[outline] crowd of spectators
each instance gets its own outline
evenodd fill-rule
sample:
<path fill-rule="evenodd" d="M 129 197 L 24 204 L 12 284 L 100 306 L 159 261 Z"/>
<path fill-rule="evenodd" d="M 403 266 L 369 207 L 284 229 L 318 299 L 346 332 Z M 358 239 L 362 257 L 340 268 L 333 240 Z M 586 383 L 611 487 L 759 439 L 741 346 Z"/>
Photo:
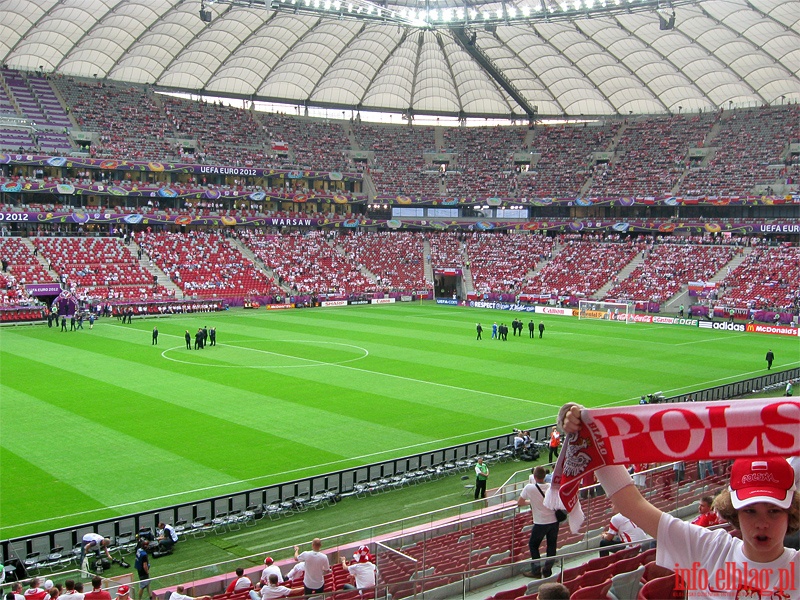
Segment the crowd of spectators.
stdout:
<path fill-rule="evenodd" d="M 171 291 L 156 283 L 152 274 L 142 266 L 130 250 L 119 238 L 43 237 L 36 237 L 31 240 L 41 256 L 58 276 L 62 286 L 81 300 L 147 300 L 170 299 L 173 295 Z"/>
<path fill-rule="evenodd" d="M 217 234 L 198 231 L 191 231 L 186 233 L 140 232 L 134 237 L 156 267 L 160 269 L 183 291 L 184 295 L 203 299 L 270 295 L 275 289 L 274 282 L 230 244 L 227 239 Z"/>
<path fill-rule="evenodd" d="M 279 284 L 288 287 L 293 294 L 322 295 L 355 293 L 376 291 L 377 287 L 349 258 L 335 248 L 335 232 L 311 231 L 282 234 L 271 234 L 247 230 L 239 232 L 239 238 L 275 275 Z"/>
<path fill-rule="evenodd" d="M 39 262 L 31 249 L 21 238 L 0 237 L 0 306 L 21 306 L 30 304 L 35 300 L 28 293 L 25 287 L 28 284 L 54 283 L 53 278 Z"/>
<path fill-rule="evenodd" d="M 731 111 L 719 120 L 719 133 L 709 142 L 716 150 L 705 166 L 691 167 L 681 186 L 681 193 L 692 196 L 746 195 L 752 193 L 753 186 L 773 183 L 778 177 L 788 183 L 792 181 L 793 171 L 789 160 L 783 157 L 787 144 L 792 140 L 800 140 L 800 106 L 795 104 L 784 107 L 766 107 Z"/>
<path fill-rule="evenodd" d="M 462 243 L 463 234 L 455 232 L 430 232 L 425 234 L 425 238 L 428 242 L 430 247 L 430 253 L 427 259 L 433 269 L 463 268 L 465 263 L 464 256 L 464 247 Z"/>
<path fill-rule="evenodd" d="M 576 197 L 587 180 L 592 162 L 592 152 L 600 152 L 606 150 L 619 129 L 620 123 L 612 122 L 599 126 L 576 126 L 570 125 L 535 128 L 529 151 L 541 155 L 533 167 L 526 172 L 521 172 L 517 179 L 516 186 L 517 196 L 524 197 Z"/>
<path fill-rule="evenodd" d="M 529 294 L 553 294 L 559 296 L 587 297 L 595 293 L 608 282 L 639 253 L 639 245 L 633 241 L 597 243 L 586 240 L 569 240 L 558 254 L 525 282 L 522 292 Z"/>
<path fill-rule="evenodd" d="M 362 123 L 354 126 L 355 139 L 362 150 L 375 152 L 375 157 L 370 170 L 375 187 L 380 193 L 384 192 L 410 196 L 440 196 L 439 175 L 425 173 L 426 167 L 423 155 L 424 151 L 431 151 L 435 148 L 434 131 L 432 127 L 387 126 L 371 125 Z"/>
<path fill-rule="evenodd" d="M 270 148 L 279 142 L 286 145 L 293 158 L 293 164 L 299 168 L 326 171 L 351 172 L 355 170 L 346 151 L 350 149 L 351 145 L 343 127 L 340 123 L 290 117 L 283 114 L 259 113 L 257 118 L 261 121 L 263 130 Z"/>
<path fill-rule="evenodd" d="M 594 165 L 592 184 L 587 196 L 649 196 L 670 194 L 683 172 L 689 148 L 703 146 L 705 138 L 712 128 L 716 115 L 710 114 L 694 115 L 676 115 L 665 117 L 649 117 L 629 122 L 615 148 L 616 157 L 612 162 Z"/>
<path fill-rule="evenodd" d="M 759 246 L 754 248 L 741 264 L 726 276 L 718 293 L 718 304 L 732 308 L 742 308 L 760 310 L 797 311 L 800 307 L 800 246 L 781 246 L 775 247 Z"/>
<path fill-rule="evenodd" d="M 735 247 L 729 245 L 721 246 L 658 244 L 646 246 L 642 264 L 638 265 L 626 279 L 619 281 L 614 277 L 614 287 L 605 294 L 605 300 L 644 300 L 660 303 L 664 302 L 680 290 L 682 286 L 692 281 L 707 282 L 727 263 L 734 257 Z"/>
<path fill-rule="evenodd" d="M 486 233 L 473 233 L 465 239 L 465 248 L 473 281 L 474 291 L 480 294 L 503 293 L 516 293 L 526 279 L 528 273 L 536 267 L 537 263 L 548 259 L 552 254 L 554 238 L 541 235 L 510 233 L 506 235 Z"/>
<path fill-rule="evenodd" d="M 514 194 L 514 172 L 513 153 L 521 150 L 528 130 L 524 127 L 462 128 L 446 128 L 443 133 L 445 152 L 456 152 L 458 170 L 447 174 L 445 182 L 448 195 L 485 197 L 490 196 L 508 197 Z"/>
<path fill-rule="evenodd" d="M 430 288 L 425 279 L 424 266 L 424 239 L 421 233 L 407 232 L 387 232 L 365 233 L 358 232 L 352 235 L 340 235 L 336 242 L 344 251 L 346 256 L 358 265 L 366 268 L 375 276 L 377 284 L 385 289 L 398 290 L 424 290 Z"/>

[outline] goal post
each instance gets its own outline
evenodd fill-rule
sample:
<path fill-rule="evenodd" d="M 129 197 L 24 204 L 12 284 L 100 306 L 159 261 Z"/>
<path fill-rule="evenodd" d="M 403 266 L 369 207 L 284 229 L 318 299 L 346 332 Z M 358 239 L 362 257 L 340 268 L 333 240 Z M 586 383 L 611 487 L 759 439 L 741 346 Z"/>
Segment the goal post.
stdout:
<path fill-rule="evenodd" d="M 623 322 L 627 324 L 632 322 L 633 308 L 633 303 L 608 302 L 588 300 L 580 300 L 579 304 L 578 319 L 609 320 Z"/>

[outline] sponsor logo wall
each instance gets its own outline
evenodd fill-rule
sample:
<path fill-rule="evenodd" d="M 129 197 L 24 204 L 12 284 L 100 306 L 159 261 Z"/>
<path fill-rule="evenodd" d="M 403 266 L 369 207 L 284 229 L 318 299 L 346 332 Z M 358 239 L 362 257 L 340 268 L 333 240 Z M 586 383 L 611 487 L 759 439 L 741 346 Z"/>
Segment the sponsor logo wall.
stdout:
<path fill-rule="evenodd" d="M 381 298 L 379 299 L 372 299 L 371 302 L 373 304 L 390 304 L 395 302 L 395 298 Z"/>
<path fill-rule="evenodd" d="M 779 335 L 800 336 L 800 329 L 790 327 L 773 325 L 763 325 L 750 323 L 745 326 L 745 331 L 757 333 Z"/>
<path fill-rule="evenodd" d="M 347 300 L 337 300 L 333 301 L 324 301 L 320 303 L 322 307 L 338 307 L 347 306 L 348 304 Z"/>
<path fill-rule="evenodd" d="M 737 332 L 745 332 L 745 325 L 737 323 L 721 322 L 699 321 L 698 326 L 702 329 L 710 329 Z"/>

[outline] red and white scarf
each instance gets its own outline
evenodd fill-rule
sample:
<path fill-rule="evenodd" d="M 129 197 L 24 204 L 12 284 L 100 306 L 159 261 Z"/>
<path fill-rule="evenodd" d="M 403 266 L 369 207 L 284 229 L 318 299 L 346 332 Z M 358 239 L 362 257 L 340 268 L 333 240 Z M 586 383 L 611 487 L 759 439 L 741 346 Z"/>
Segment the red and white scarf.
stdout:
<path fill-rule="evenodd" d="M 601 467 L 609 465 L 628 465 L 636 463 L 667 463 L 681 460 L 732 459 L 755 457 L 800 455 L 800 400 L 789 398 L 770 398 L 766 399 L 633 406 L 581 410 L 582 426 L 580 432 L 568 435 L 555 467 L 551 487 L 544 502 L 550 508 L 565 508 L 570 513 L 570 527 L 576 534 L 584 519 L 577 495 L 583 477 Z"/>

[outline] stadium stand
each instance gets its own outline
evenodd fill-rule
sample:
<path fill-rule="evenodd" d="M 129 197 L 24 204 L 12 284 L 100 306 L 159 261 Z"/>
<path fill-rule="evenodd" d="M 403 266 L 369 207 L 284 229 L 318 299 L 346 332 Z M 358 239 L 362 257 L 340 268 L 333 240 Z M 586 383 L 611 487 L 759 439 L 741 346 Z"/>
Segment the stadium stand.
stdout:
<path fill-rule="evenodd" d="M 361 149 L 375 152 L 375 160 L 370 172 L 378 193 L 394 193 L 411 196 L 420 195 L 439 195 L 439 175 L 424 175 L 425 165 L 423 152 L 435 149 L 434 131 L 431 127 L 385 126 L 362 124 L 353 127 L 356 140 Z"/>
<path fill-rule="evenodd" d="M 560 296 L 591 296 L 611 279 L 615 274 L 632 260 L 639 251 L 638 245 L 632 242 L 595 244 L 589 241 L 571 241 L 550 261 L 525 282 L 522 292 L 533 294 L 556 294 Z"/>
<path fill-rule="evenodd" d="M 341 247 L 346 255 L 358 265 L 362 265 L 375 275 L 377 284 L 391 290 L 423 290 L 428 288 L 424 273 L 424 241 L 421 233 L 401 232 L 378 232 L 376 233 L 359 233 L 352 235 L 340 236 L 337 240 L 337 245 Z"/>
<path fill-rule="evenodd" d="M 0 237 L 0 257 L 7 265 L 6 269 L 0 273 L 0 287 L 2 291 L 0 306 L 16 306 L 28 304 L 33 301 L 23 287 L 27 284 L 50 283 L 55 282 L 34 255 L 31 249 L 22 239 L 16 238 Z"/>
<path fill-rule="evenodd" d="M 591 171 L 591 151 L 605 151 L 620 128 L 620 123 L 613 122 L 599 126 L 580 126 L 540 127 L 535 130 L 533 140 L 530 146 L 530 151 L 541 155 L 532 168 L 526 173 L 519 173 L 517 185 L 517 196 L 547 197 L 552 196 L 577 196 Z"/>
<path fill-rule="evenodd" d="M 429 261 L 434 269 L 441 268 L 463 268 L 464 264 L 464 256 L 461 238 L 461 234 L 453 232 L 443 232 L 437 233 L 431 232 L 424 235 L 430 246 L 430 256 Z"/>
<path fill-rule="evenodd" d="M 344 171 L 354 171 L 353 166 L 350 162 L 345 151 L 350 149 L 350 142 L 340 123 L 321 122 L 317 120 L 293 118 L 284 115 L 261 113 L 257 117 L 262 123 L 267 142 L 271 144 L 282 142 L 288 147 L 294 160 L 285 162 L 307 169 Z"/>
<path fill-rule="evenodd" d="M 192 231 L 184 235 L 180 233 L 152 233 L 140 232 L 135 239 L 157 267 L 167 274 L 174 283 L 179 286 L 185 295 L 202 299 L 219 298 L 241 298 L 249 296 L 268 296 L 274 288 L 273 283 L 268 276 L 259 270 L 221 235 L 196 231 Z"/>
<path fill-rule="evenodd" d="M 296 232 L 284 235 L 244 232 L 240 234 L 240 238 L 250 250 L 266 264 L 276 275 L 280 284 L 288 286 L 294 293 L 319 295 L 357 293 L 375 291 L 378 286 L 360 271 L 356 265 L 335 249 L 329 233 L 317 231 L 311 231 L 304 233 Z M 304 256 L 303 262 L 294 259 L 298 256 Z"/>
<path fill-rule="evenodd" d="M 39 250 L 42 257 L 50 263 L 64 286 L 83 300 L 147 300 L 172 298 L 172 294 L 162 286 L 153 284 L 153 275 L 140 265 L 129 249 L 117 238 L 64 238 L 38 237 L 33 239 L 33 243 Z"/>
<path fill-rule="evenodd" d="M 605 295 L 605 299 L 626 300 L 645 300 L 659 303 L 664 302 L 680 290 L 681 286 L 691 281 L 708 281 L 727 263 L 733 258 L 735 248 L 728 246 L 684 245 L 660 244 L 651 246 L 646 249 L 644 262 L 635 268 L 629 277 L 619 282 Z"/>
<path fill-rule="evenodd" d="M 512 160 L 513 153 L 521 150 L 528 129 L 523 127 L 495 127 L 491 128 L 448 128 L 443 131 L 444 148 L 439 150 L 456 152 L 458 168 L 455 172 L 448 170 L 445 180 L 448 195 L 471 196 L 512 196 L 515 190 L 514 166 Z"/>
<path fill-rule="evenodd" d="M 788 141 L 800 138 L 800 107 L 796 105 L 782 107 L 766 107 L 733 111 L 726 114 L 719 122 L 719 132 L 709 143 L 716 151 L 706 166 L 691 167 L 681 186 L 681 193 L 694 196 L 745 195 L 753 193 L 753 187 L 759 184 L 772 184 L 781 174 L 787 159 L 783 156 Z"/>
<path fill-rule="evenodd" d="M 515 293 L 523 283 L 529 271 L 535 268 L 537 263 L 547 258 L 552 252 L 553 238 L 541 235 L 517 234 L 511 233 L 507 235 L 480 233 L 473 233 L 466 238 L 465 247 L 474 284 L 474 289 L 478 294 L 499 293 Z"/>
<path fill-rule="evenodd" d="M 588 196 L 607 196 L 611 195 L 646 196 L 669 194 L 681 176 L 689 147 L 701 146 L 713 123 L 714 115 L 697 115 L 690 117 L 686 116 L 654 117 L 628 123 L 615 149 L 616 156 L 613 163 L 595 165 L 592 184 Z"/>
<path fill-rule="evenodd" d="M 756 248 L 745 258 L 744 262 L 731 272 L 722 282 L 719 294 L 719 303 L 728 307 L 752 309 L 764 309 L 797 310 L 800 303 L 800 291 L 797 286 L 800 276 L 800 247 L 787 246 L 775 247 L 760 246 Z"/>

